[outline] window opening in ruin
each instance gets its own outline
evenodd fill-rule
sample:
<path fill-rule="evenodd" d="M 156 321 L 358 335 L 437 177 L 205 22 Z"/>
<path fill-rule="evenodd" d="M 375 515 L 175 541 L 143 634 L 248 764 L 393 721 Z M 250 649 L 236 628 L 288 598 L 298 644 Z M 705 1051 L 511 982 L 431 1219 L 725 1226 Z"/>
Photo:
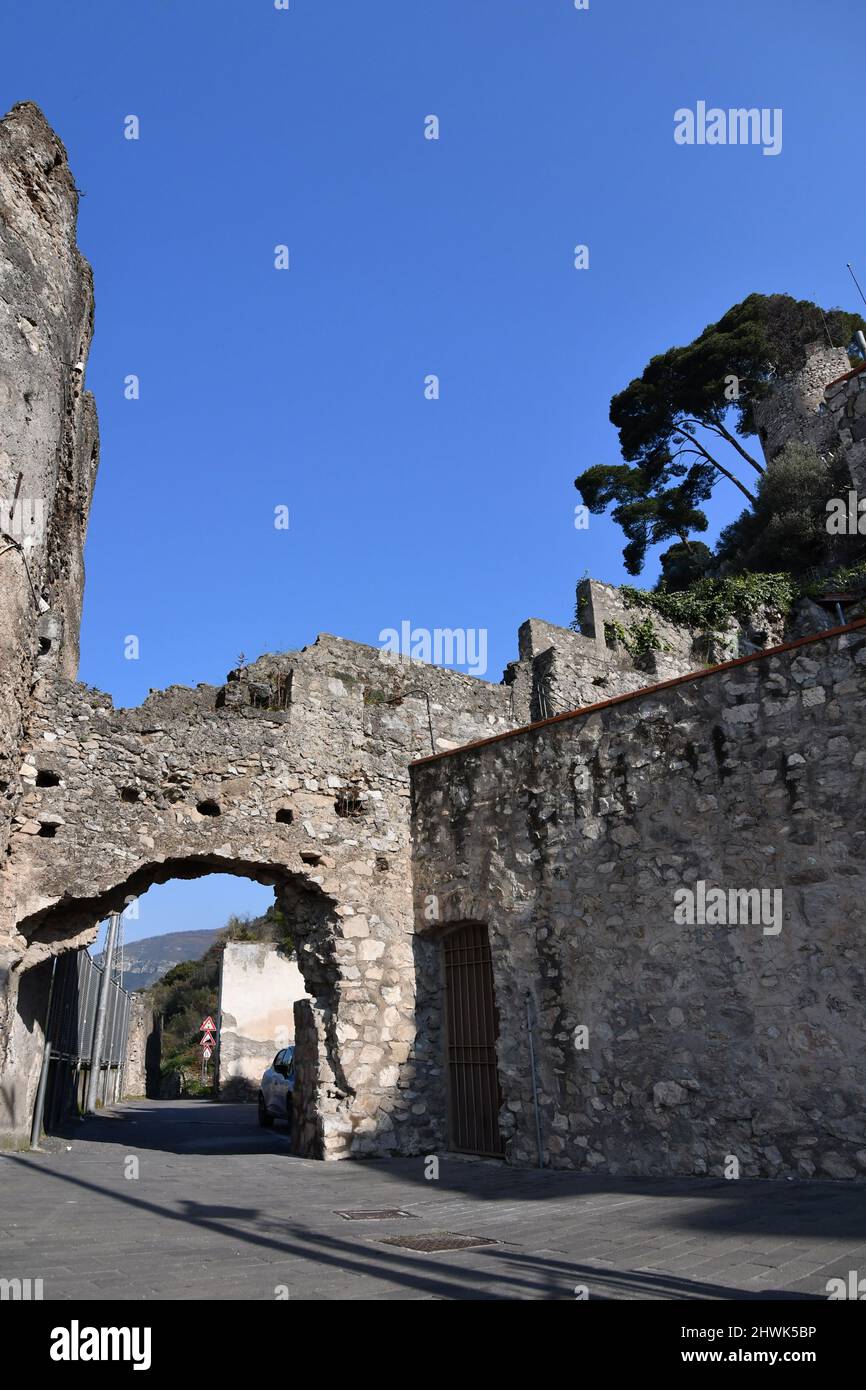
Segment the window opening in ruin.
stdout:
<path fill-rule="evenodd" d="M 277 710 L 284 710 L 289 707 L 291 690 L 291 673 L 276 675 L 266 682 L 250 682 L 250 704 L 255 708 Z"/>
<path fill-rule="evenodd" d="M 364 815 L 365 811 L 363 800 L 359 792 L 353 788 L 341 791 L 335 801 L 334 805 L 337 816 L 347 818 L 356 818 Z"/>
<path fill-rule="evenodd" d="M 55 787 L 60 785 L 61 781 L 60 775 L 55 772 L 47 770 L 41 770 L 37 772 L 36 783 L 36 787 Z"/>
<path fill-rule="evenodd" d="M 294 819 L 294 811 L 290 808 L 281 808 L 277 810 L 275 819 L 277 823 L 286 824 L 291 824 Z"/>
<path fill-rule="evenodd" d="M 60 822 L 51 822 L 43 821 L 38 832 L 39 836 L 45 838 L 52 838 L 56 837 Z"/>
<path fill-rule="evenodd" d="M 215 817 L 221 815 L 221 810 L 216 800 L 208 799 L 198 803 L 196 808 L 201 815 Z"/>

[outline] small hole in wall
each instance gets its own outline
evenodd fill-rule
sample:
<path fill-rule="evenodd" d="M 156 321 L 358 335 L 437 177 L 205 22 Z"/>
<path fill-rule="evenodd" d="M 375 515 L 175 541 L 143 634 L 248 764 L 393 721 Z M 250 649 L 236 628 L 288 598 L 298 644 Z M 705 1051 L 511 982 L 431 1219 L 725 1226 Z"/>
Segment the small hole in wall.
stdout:
<path fill-rule="evenodd" d="M 55 772 L 47 770 L 42 770 L 37 772 L 36 783 L 36 787 L 55 787 L 61 785 L 61 779 L 59 774 Z"/>
<path fill-rule="evenodd" d="M 209 799 L 198 803 L 196 808 L 201 815 L 206 816 L 215 817 L 221 815 L 221 810 L 216 801 Z"/>
<path fill-rule="evenodd" d="M 388 871 L 389 867 L 389 861 L 385 856 L 377 855 L 375 862 L 376 870 L 382 872 Z"/>
<path fill-rule="evenodd" d="M 353 789 L 347 789 L 340 793 L 334 803 L 335 810 L 338 816 L 346 818 L 356 818 L 364 815 L 364 804 L 358 792 Z"/>
<path fill-rule="evenodd" d="M 307 852 L 302 852 L 300 856 L 301 860 L 306 864 L 312 866 L 319 866 L 322 862 L 321 856 L 315 853 Z"/>
<path fill-rule="evenodd" d="M 48 838 L 55 838 L 60 823 L 42 822 L 38 833 L 39 837 Z"/>
<path fill-rule="evenodd" d="M 121 789 L 121 799 L 126 803 L 133 804 L 139 801 L 140 797 L 140 792 L 137 788 L 131 787 L 125 787 Z"/>
<path fill-rule="evenodd" d="M 39 655 L 44 656 L 50 653 L 51 649 L 52 643 L 50 638 L 43 637 L 39 639 Z"/>
<path fill-rule="evenodd" d="M 275 819 L 277 823 L 286 824 L 291 824 L 294 819 L 294 814 L 292 809 L 288 808 L 282 808 L 277 810 Z"/>

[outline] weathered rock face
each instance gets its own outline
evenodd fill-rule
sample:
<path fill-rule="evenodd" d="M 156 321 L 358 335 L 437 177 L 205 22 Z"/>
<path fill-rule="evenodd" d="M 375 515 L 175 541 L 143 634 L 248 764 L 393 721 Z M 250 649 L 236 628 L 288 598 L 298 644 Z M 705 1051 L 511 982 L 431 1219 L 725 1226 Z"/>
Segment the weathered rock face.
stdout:
<path fill-rule="evenodd" d="M 862 715 L 866 684 L 866 626 L 667 687 L 417 766 L 413 773 L 418 1018 L 433 1051 L 442 1051 L 438 955 L 442 933 L 462 922 L 484 923 L 489 928 L 499 1023 L 500 1123 L 512 1162 L 534 1162 L 536 1144 L 525 1000 L 534 1002 L 544 1158 L 552 1166 L 634 1174 L 694 1173 L 745 1174 L 851 1177 L 866 1169 L 866 956 L 864 952 L 866 739 Z M 699 894 L 712 888 L 772 892 L 759 924 L 714 925 L 715 908 L 692 926 L 675 920 L 680 889 Z M 437 1118 L 446 1115 L 444 1090 L 430 1086 L 424 1100 Z M 446 1139 L 439 1119 L 436 1143 Z"/>
<path fill-rule="evenodd" d="M 82 550 L 97 459 L 96 413 L 92 397 L 83 390 L 84 370 L 92 331 L 93 301 L 90 269 L 77 250 L 75 236 L 78 196 L 63 146 L 34 105 L 17 105 L 0 123 L 0 514 L 0 863 L 5 862 L 10 824 L 20 793 L 20 749 L 32 680 L 39 669 L 75 675 L 83 584 Z M 0 1070 L 14 1032 L 6 1006 L 14 1004 L 16 985 L 1 947 L 14 919 L 10 875 L 0 872 Z"/>
<path fill-rule="evenodd" d="M 862 494 L 866 487 L 866 366 L 862 366 L 846 371 L 839 379 L 830 383 L 825 392 L 825 399 L 828 416 L 841 444 L 854 487 Z"/>
<path fill-rule="evenodd" d="M 123 1070 L 123 1093 L 125 1097 L 138 1098 L 154 1095 L 157 1091 L 159 1078 L 159 1022 L 142 994 L 132 994 L 130 1006 L 130 1016 Z"/>
<path fill-rule="evenodd" d="M 806 346 L 807 359 L 800 371 L 780 383 L 764 401 L 756 403 L 753 413 L 766 461 L 770 462 L 789 441 L 808 442 L 821 452 L 838 444 L 836 423 L 828 412 L 822 410 L 825 388 L 832 382 L 849 371 L 850 365 L 847 352 L 844 348 L 817 342 Z"/>

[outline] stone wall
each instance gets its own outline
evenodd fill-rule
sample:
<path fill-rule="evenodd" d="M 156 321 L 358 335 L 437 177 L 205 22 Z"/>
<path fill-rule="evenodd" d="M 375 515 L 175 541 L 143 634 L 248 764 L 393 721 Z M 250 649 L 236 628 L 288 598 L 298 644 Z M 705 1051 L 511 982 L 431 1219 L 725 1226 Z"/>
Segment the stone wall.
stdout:
<path fill-rule="evenodd" d="M 854 487 L 862 493 L 866 493 L 866 364 L 849 371 L 828 385 L 825 392 L 827 411 L 842 446 Z"/>
<path fill-rule="evenodd" d="M 544 1156 L 549 1165 L 615 1174 L 722 1173 L 734 1158 L 742 1175 L 854 1176 L 866 1169 L 866 956 L 864 946 L 866 740 L 862 714 L 866 685 L 866 627 L 862 625 L 754 658 L 414 766 L 413 786 L 419 1026 L 441 1056 L 440 937 L 448 927 L 468 920 L 488 925 L 501 1030 L 497 1058 L 503 1097 L 500 1122 L 512 1163 L 535 1163 L 535 1130 L 525 1008 L 527 995 L 535 1008 Z M 783 909 L 779 934 L 767 934 L 762 925 L 678 925 L 674 893 L 699 883 L 724 889 L 781 889 Z M 444 1146 L 444 1080 L 428 1089 L 435 1143 Z"/>
<path fill-rule="evenodd" d="M 423 1041 L 420 1061 L 415 1051 L 408 763 L 527 723 L 547 699 L 588 702 L 602 689 L 629 690 L 656 678 L 605 644 L 534 619 L 522 629 L 520 655 L 501 686 L 326 635 L 304 651 L 270 655 L 229 675 L 224 686 L 174 687 L 152 694 L 140 708 L 115 710 L 109 696 L 49 673 L 34 685 L 20 767 L 23 792 L 13 818 L 6 872 L 14 897 L 14 922 L 5 932 L 5 951 L 20 974 L 54 954 L 93 942 L 99 920 L 157 882 L 230 871 L 272 886 L 297 938 L 299 965 L 317 1013 L 316 1028 L 329 1045 L 320 1067 L 330 1068 L 330 1081 L 304 1103 L 321 1108 L 325 1153 L 330 1156 L 416 1147 L 426 1130 L 417 1097 L 440 1066 Z"/>
<path fill-rule="evenodd" d="M 800 371 L 777 385 L 766 399 L 755 404 L 754 417 L 766 461 L 770 462 L 789 440 L 810 443 L 820 452 L 834 447 L 838 442 L 835 422 L 825 407 L 824 391 L 828 384 L 849 371 L 850 363 L 846 349 L 817 342 L 806 347 L 807 359 Z"/>
<path fill-rule="evenodd" d="M 44 534 L 21 537 L 13 503 L 0 534 L 0 1137 L 25 1141 L 41 1049 L 43 982 L 51 956 L 92 943 L 100 920 L 155 883 L 227 871 L 271 885 L 293 931 L 309 1000 L 295 1010 L 299 1064 L 297 1151 L 323 1157 L 427 1151 L 445 1139 L 438 928 L 413 911 L 409 764 L 606 697 L 633 699 L 417 770 L 418 893 L 436 881 L 449 913 L 482 913 L 492 924 L 505 1029 L 499 1061 L 509 1094 L 503 1119 L 515 1161 L 528 1160 L 525 1038 L 520 1032 L 524 985 L 539 995 L 547 1152 L 552 1162 L 671 1168 L 716 1161 L 708 1126 L 713 1103 L 757 1172 L 772 1170 L 774 1141 L 785 1166 L 852 1169 L 852 1108 L 861 1102 L 859 1032 L 846 1032 L 860 969 L 848 918 L 860 869 L 852 851 L 859 779 L 856 723 L 850 710 L 861 673 L 853 641 L 808 657 L 783 657 L 661 694 L 639 690 L 711 659 L 693 633 L 670 628 L 663 650 L 633 660 L 613 631 L 632 619 L 614 588 L 585 583 L 579 633 L 532 619 L 521 628 L 519 654 L 499 686 L 325 635 L 303 651 L 270 655 L 230 674 L 224 686 L 173 687 L 126 711 L 74 680 L 83 582 L 81 555 L 97 458 L 96 411 L 82 384 L 94 312 L 90 273 L 75 245 L 77 194 L 63 148 L 34 106 L 20 106 L 0 123 L 0 495 L 42 515 Z M 756 946 L 685 940 L 670 927 L 659 884 L 688 873 L 756 870 L 756 863 L 779 865 L 794 893 L 794 925 L 778 939 L 791 956 L 765 970 Z M 815 410 L 814 391 L 841 368 L 821 358 L 770 422 L 774 438 Z M 595 1031 L 589 1080 L 568 1049 L 568 1029 L 588 1009 Z M 760 1142 L 763 1103 L 783 1139 Z M 824 883 L 842 892 L 840 916 L 831 922 Z M 808 1090 L 808 1107 L 791 1098 L 794 1065 Z M 815 1079 L 844 1076 L 828 1105 Z M 803 1031 L 792 1034 L 783 1016 L 794 999 Z M 731 632 L 733 650 L 768 635 Z M 817 934 L 814 950 L 801 936 L 806 916 Z M 715 1098 L 711 1065 L 719 1061 L 723 1085 Z M 673 983 L 663 953 L 683 962 Z"/>
<path fill-rule="evenodd" d="M 140 708 L 115 710 L 109 697 L 62 677 L 43 677 L 34 689 L 21 769 L 24 792 L 14 818 L 6 867 L 16 900 L 15 926 L 6 938 L 6 950 L 19 972 L 31 970 L 55 953 L 91 943 L 100 920 L 155 883 L 219 871 L 247 876 L 273 887 L 298 943 L 298 961 L 313 1008 L 316 1094 L 298 1097 L 308 1120 L 297 1131 L 327 1157 L 425 1149 L 432 1143 L 442 1078 L 435 994 L 427 996 L 429 942 L 412 931 L 409 762 L 514 729 L 550 707 L 594 704 L 600 695 L 625 694 L 694 665 L 695 635 L 663 624 L 667 649 L 638 668 L 621 647 L 609 645 L 606 624 L 623 607 L 616 590 L 587 581 L 581 634 L 531 619 L 520 630 L 520 654 L 500 687 L 420 662 L 386 659 L 382 652 L 327 635 L 302 651 L 269 656 L 229 674 L 225 685 L 155 691 Z M 23 1136 L 24 1116 L 5 1115 L 6 1131 Z"/>
<path fill-rule="evenodd" d="M 415 1032 L 409 844 L 409 762 L 415 757 L 514 727 L 514 693 L 436 666 L 385 660 L 377 650 L 325 635 L 305 651 L 268 657 L 232 675 L 223 687 L 174 688 L 154 694 L 138 709 L 115 710 L 108 696 L 55 676 L 36 685 L 22 766 L 26 791 L 13 826 L 7 870 L 15 889 L 16 921 L 6 949 L 23 971 L 55 953 L 91 942 L 100 919 L 155 883 L 217 871 L 244 875 L 273 887 L 298 943 L 298 959 L 326 1046 L 331 1083 L 314 1101 L 327 1119 L 327 1156 L 403 1147 L 413 1142 L 415 1121 L 395 1090 L 395 1079 L 409 1061 Z M 377 1109 L 377 1133 L 368 1134 L 369 1106 Z"/>
<path fill-rule="evenodd" d="M 83 584 L 82 550 L 98 452 L 96 414 L 92 396 L 82 388 L 92 330 L 93 304 L 91 272 L 76 246 L 77 193 L 64 148 L 34 105 L 17 105 L 0 123 L 0 547 L 0 1073 L 12 1067 L 26 1090 L 25 1072 L 39 1066 L 38 1049 L 13 1021 L 19 979 L 13 959 L 3 950 L 15 913 L 11 877 L 3 871 L 11 820 L 20 799 L 19 763 L 32 679 L 40 670 L 75 675 Z"/>
<path fill-rule="evenodd" d="M 306 997 L 304 980 L 298 965 L 272 942 L 228 942 L 222 953 L 218 1026 L 217 1085 L 220 1097 L 227 1100 L 256 1100 L 261 1076 L 279 1049 L 294 1041 L 294 1002 Z"/>
<path fill-rule="evenodd" d="M 135 993 L 131 997 L 130 1014 L 122 1081 L 124 1097 L 139 1098 L 154 1094 L 158 1080 L 158 1064 L 156 1068 L 157 1076 L 153 1077 L 153 1035 L 159 1031 L 159 1022 L 143 995 Z"/>

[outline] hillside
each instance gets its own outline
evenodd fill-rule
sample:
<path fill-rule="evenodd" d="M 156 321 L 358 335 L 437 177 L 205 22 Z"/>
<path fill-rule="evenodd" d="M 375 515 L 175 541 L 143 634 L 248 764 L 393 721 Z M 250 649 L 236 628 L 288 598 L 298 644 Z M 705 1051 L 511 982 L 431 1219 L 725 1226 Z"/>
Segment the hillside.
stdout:
<path fill-rule="evenodd" d="M 190 937 L 213 936 L 212 944 L 201 955 L 177 962 L 166 975 L 148 990 L 148 999 L 155 1012 L 162 1016 L 162 1072 L 183 1072 L 185 1094 L 199 1093 L 197 1082 L 200 1063 L 199 1042 L 201 1020 L 208 1015 L 218 1019 L 220 971 L 223 947 L 227 941 L 274 941 L 290 953 L 294 950 L 291 934 L 281 913 L 273 906 L 262 916 L 254 919 L 232 916 L 224 927 L 213 933 L 201 932 L 185 934 Z"/>
<path fill-rule="evenodd" d="M 171 969 L 182 961 L 201 959 L 217 938 L 218 929 L 202 929 L 200 930 L 171 932 L 160 935 L 148 937 L 124 946 L 123 955 L 123 983 L 125 988 L 131 991 L 149 987 L 163 977 Z M 101 954 L 95 958 L 100 965 L 103 959 Z"/>

